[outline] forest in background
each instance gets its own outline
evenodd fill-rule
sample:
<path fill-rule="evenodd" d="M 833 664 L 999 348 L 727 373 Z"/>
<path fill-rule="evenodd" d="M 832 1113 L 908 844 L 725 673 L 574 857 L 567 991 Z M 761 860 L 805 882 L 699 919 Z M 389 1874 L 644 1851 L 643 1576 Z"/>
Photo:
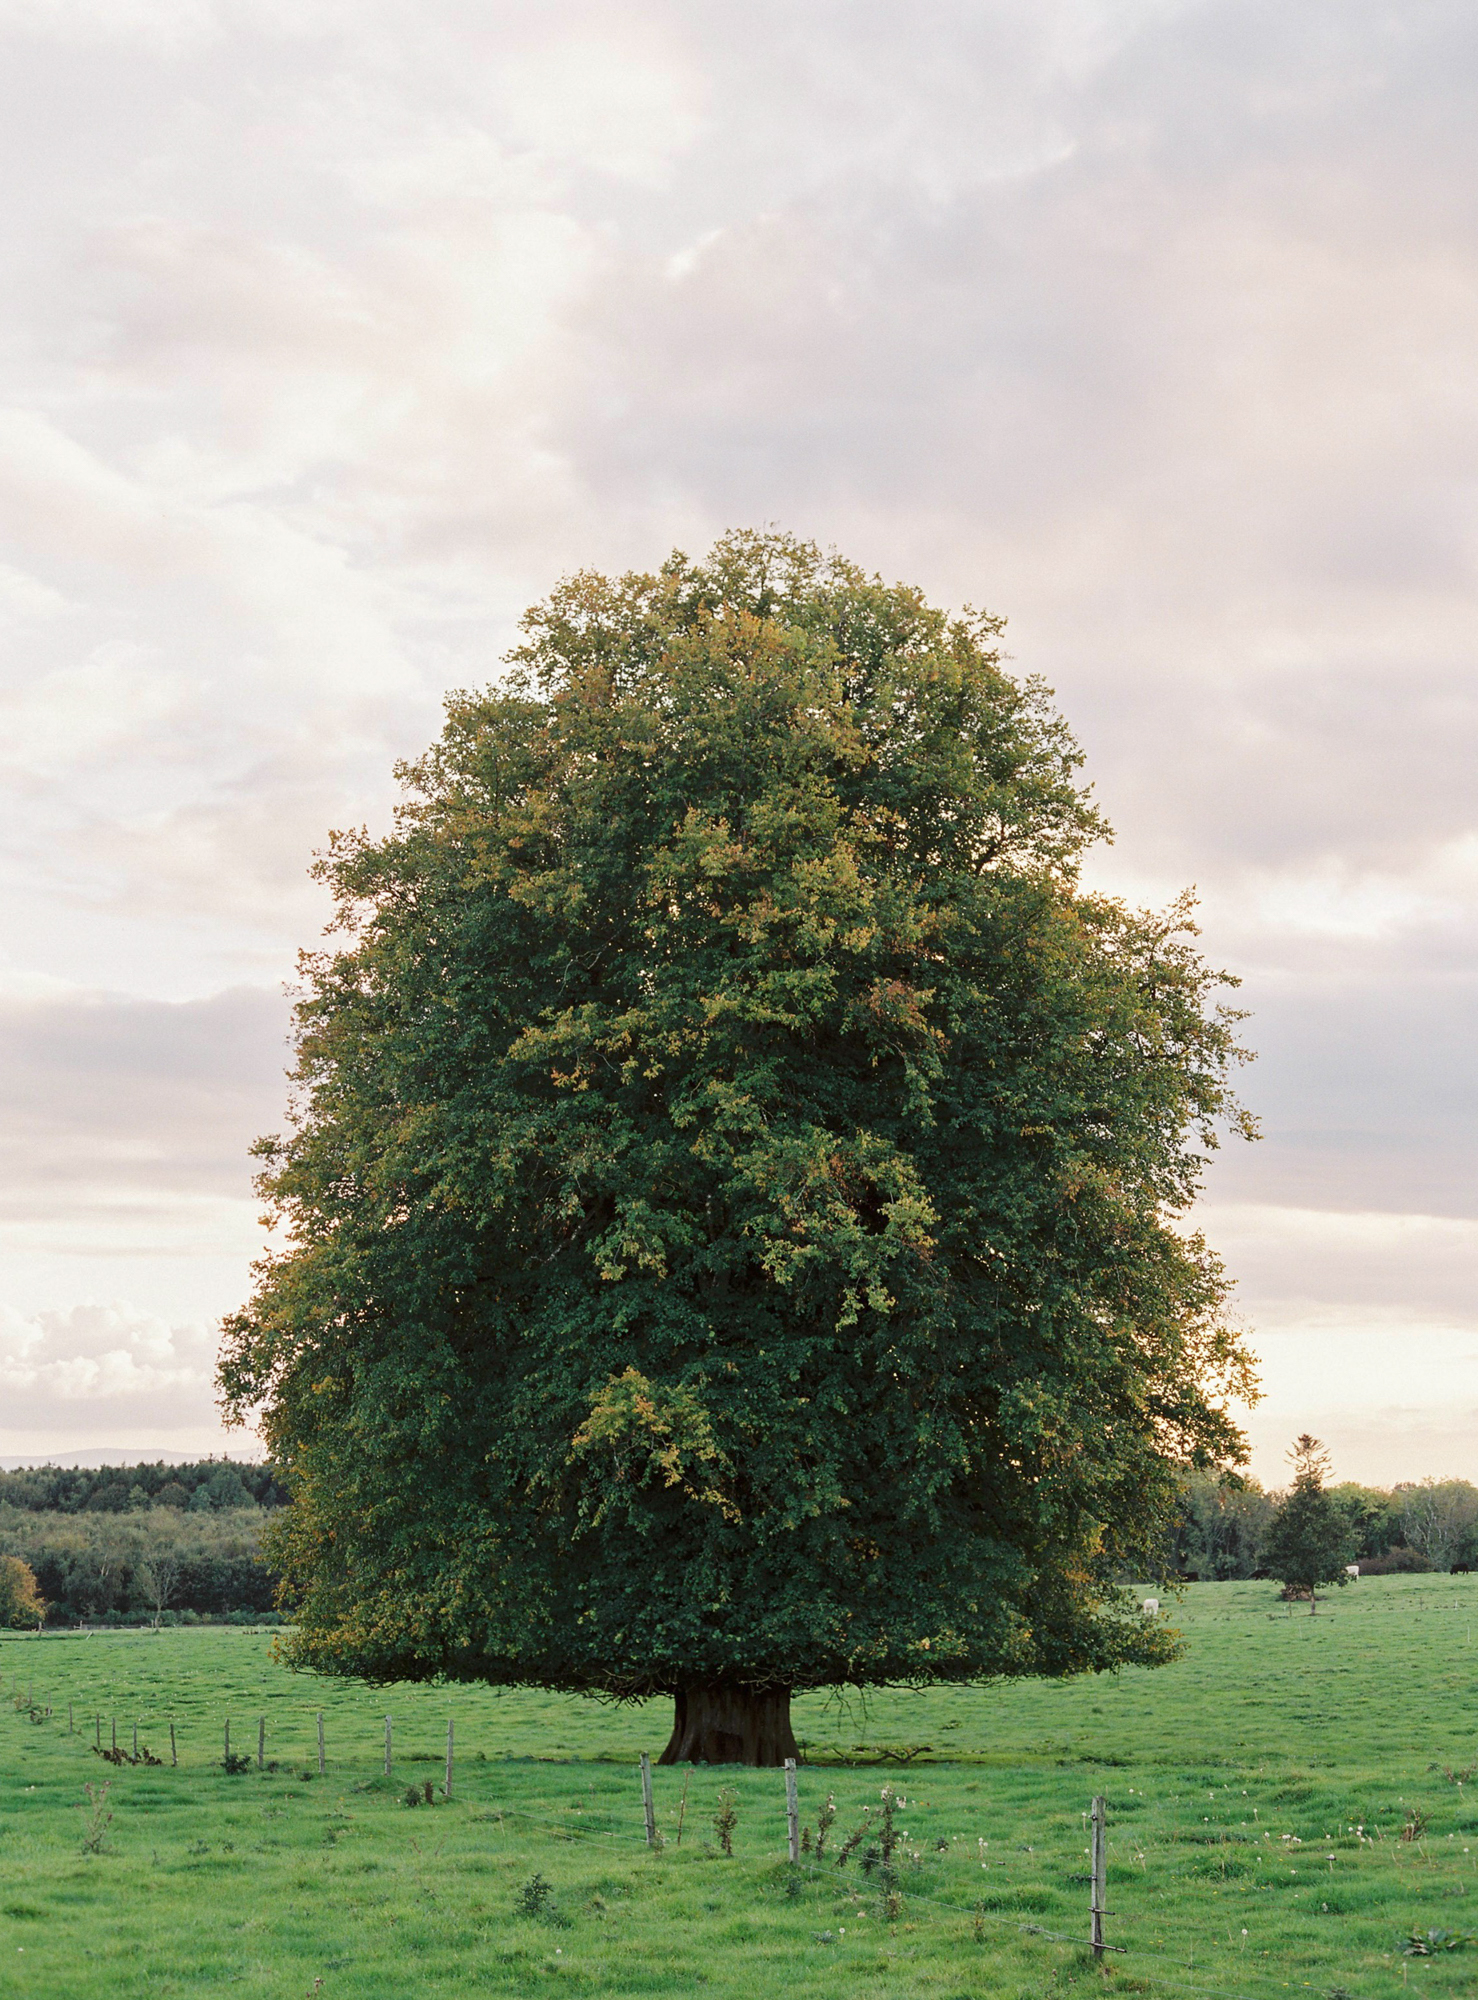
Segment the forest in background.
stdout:
<path fill-rule="evenodd" d="M 1363 1575 L 1427 1571 L 1448 1572 L 1478 1569 L 1478 1487 L 1464 1480 L 1426 1480 L 1383 1489 L 1347 1481 L 1327 1488 L 1328 1494 L 1347 1518 L 1353 1538 L 1353 1556 Z M 1193 1472 L 1184 1477 L 1179 1512 L 1169 1540 L 1166 1568 L 1186 1579 L 1212 1581 L 1246 1580 L 1268 1574 L 1263 1565 L 1265 1541 L 1285 1495 L 1265 1490 L 1255 1479 Z"/>
<path fill-rule="evenodd" d="M 261 1534 L 271 1513 L 290 1497 L 275 1466 L 213 1459 L 176 1467 L 160 1463 L 92 1469 L 45 1467 L 0 1473 L 0 1554 L 20 1557 L 36 1576 L 50 1625 L 265 1621 L 273 1616 L 277 1578 L 261 1559 Z M 1346 1482 L 1327 1489 L 1350 1522 L 1362 1574 L 1478 1569 L 1478 1487 L 1464 1480 L 1430 1480 L 1383 1489 Z M 1283 1497 L 1251 1479 L 1191 1472 L 1183 1479 L 1181 1503 L 1167 1542 L 1166 1568 L 1187 1580 L 1234 1581 L 1264 1576 L 1264 1544 Z"/>
<path fill-rule="evenodd" d="M 260 1558 L 262 1530 L 272 1510 L 286 1503 L 287 1494 L 273 1466 L 210 1459 L 187 1465 L 145 1464 L 94 1469 L 45 1467 L 0 1472 L 0 1555 L 19 1557 L 33 1571 L 52 1626 L 264 1621 L 272 1617 L 277 1579 Z"/>

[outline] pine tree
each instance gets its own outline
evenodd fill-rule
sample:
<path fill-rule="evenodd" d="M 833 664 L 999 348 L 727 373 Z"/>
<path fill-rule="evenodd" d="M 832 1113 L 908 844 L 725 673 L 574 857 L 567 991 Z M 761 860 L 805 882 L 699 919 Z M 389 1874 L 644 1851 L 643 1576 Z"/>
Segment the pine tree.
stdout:
<path fill-rule="evenodd" d="M 1323 1488 L 1330 1461 L 1319 1440 L 1302 1433 L 1288 1455 L 1294 1469 L 1293 1483 L 1269 1531 L 1264 1547 L 1264 1560 L 1271 1575 L 1285 1585 L 1285 1592 L 1309 1596 L 1311 1616 L 1316 1612 L 1318 1587 L 1332 1583 L 1342 1588 L 1350 1580 L 1346 1571 L 1356 1541 L 1347 1513 Z"/>

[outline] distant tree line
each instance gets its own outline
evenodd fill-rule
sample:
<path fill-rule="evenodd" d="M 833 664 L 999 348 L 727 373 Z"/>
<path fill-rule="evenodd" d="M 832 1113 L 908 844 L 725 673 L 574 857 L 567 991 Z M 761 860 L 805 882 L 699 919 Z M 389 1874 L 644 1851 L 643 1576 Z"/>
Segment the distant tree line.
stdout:
<path fill-rule="evenodd" d="M 1348 1481 L 1326 1488 L 1329 1498 L 1346 1518 L 1351 1536 L 1351 1556 L 1365 1575 L 1405 1571 L 1478 1570 L 1478 1487 L 1464 1480 L 1427 1480 L 1383 1489 Z M 1248 1579 L 1271 1575 L 1267 1557 L 1273 1528 L 1290 1495 L 1265 1490 L 1254 1478 L 1193 1472 L 1185 1474 L 1166 1566 L 1183 1577 L 1210 1580 Z"/>
<path fill-rule="evenodd" d="M 144 1465 L 90 1471 L 54 1467 L 0 1474 L 0 1562 L 9 1564 L 10 1587 L 0 1594 L 0 1622 L 21 1626 L 36 1624 L 38 1599 L 47 1625 L 173 1623 L 207 1620 L 257 1620 L 273 1615 L 277 1578 L 261 1559 L 261 1534 L 270 1510 L 285 1503 L 287 1494 L 273 1467 L 214 1460 L 187 1466 Z"/>
<path fill-rule="evenodd" d="M 17 1508 L 32 1512 L 127 1512 L 162 1506 L 183 1511 L 217 1512 L 253 1506 L 268 1509 L 285 1505 L 289 1496 L 274 1465 L 213 1459 L 182 1465 L 168 1465 L 162 1462 L 92 1469 L 49 1466 L 0 1472 L 0 1509 Z"/>

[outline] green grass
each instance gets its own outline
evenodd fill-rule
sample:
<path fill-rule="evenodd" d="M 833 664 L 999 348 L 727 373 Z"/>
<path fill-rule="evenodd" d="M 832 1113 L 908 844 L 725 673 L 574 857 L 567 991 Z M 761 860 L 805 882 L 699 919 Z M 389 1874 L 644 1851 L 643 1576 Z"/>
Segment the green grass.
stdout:
<path fill-rule="evenodd" d="M 1452 1784 L 1436 1766 L 1478 1766 L 1478 1577 L 1364 1579 L 1313 1618 L 1283 1615 L 1270 1585 L 1196 1585 L 1177 1614 L 1190 1651 L 1169 1670 L 1067 1684 L 874 1697 L 866 1706 L 800 1702 L 802 1819 L 836 1793 L 835 1846 L 891 1781 L 906 1797 L 902 1917 L 885 1922 L 875 1875 L 787 1862 L 780 1773 L 656 1771 L 663 1854 L 646 1853 L 636 1757 L 665 1740 L 666 1707 L 608 1708 L 561 1697 L 317 1682 L 274 1666 L 269 1634 L 214 1630 L 6 1638 L 0 1645 L 0 1994 L 91 2000 L 223 1991 L 360 2000 L 429 1994 L 700 1994 L 719 2000 L 797 1993 L 825 2000 L 1124 1992 L 1224 1994 L 1478 1995 L 1478 1946 L 1422 1959 L 1398 1954 L 1403 1932 L 1478 1927 L 1478 1784 Z M 1110 1799 L 1109 1940 L 1129 1948 L 1100 1973 L 1075 1941 L 1086 1933 L 1086 1810 L 1098 1791 Z M 163 1765 L 113 1769 L 91 1753 L 94 1714 L 129 1747 L 134 1720 Z M 440 1780 L 447 1717 L 456 1719 L 457 1771 L 452 1802 L 406 1807 L 406 1786 Z M 111 1782 L 103 1851 L 84 1854 L 84 1784 Z M 738 1795 L 734 1859 L 718 1855 L 711 1821 L 725 1784 Z M 559 1923 L 518 1913 L 519 1890 L 537 1873 L 551 1885 Z M 233 1778 L 220 1769 L 223 1722 L 253 1768 Z M 325 1712 L 329 1775 L 317 1778 L 315 1711 Z M 395 1718 L 395 1775 L 381 1772 L 385 1711 Z M 1420 1841 L 1398 1837 L 1411 1809 L 1428 1821 Z M 255 1769 L 258 1716 L 274 1770 Z M 171 1718 L 181 1761 L 168 1765 Z"/>

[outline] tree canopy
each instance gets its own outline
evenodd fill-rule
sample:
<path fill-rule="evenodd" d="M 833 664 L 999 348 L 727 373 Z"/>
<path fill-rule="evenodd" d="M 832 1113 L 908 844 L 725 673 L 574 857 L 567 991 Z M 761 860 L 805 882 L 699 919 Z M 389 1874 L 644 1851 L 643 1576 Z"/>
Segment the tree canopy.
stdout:
<path fill-rule="evenodd" d="M 27 1563 L 16 1555 L 0 1555 L 0 1627 L 40 1627 L 44 1621 L 47 1606 L 41 1596 L 36 1577 Z"/>
<path fill-rule="evenodd" d="M 221 1383 L 236 1415 L 255 1409 L 295 1496 L 274 1535 L 297 1609 L 294 1657 L 318 1668 L 386 1678 L 441 1675 L 678 1700 L 673 1755 L 772 1757 L 787 1743 L 790 1689 L 1075 1672 L 1167 1657 L 1174 1644 L 1112 1582 L 1154 1556 L 1180 1468 L 1240 1459 L 1226 1397 L 1249 1386 L 1217 1259 L 1177 1223 L 1224 1122 L 1247 1126 L 1228 1089 L 1237 1016 L 1218 1005 L 1184 902 L 1157 916 L 1081 888 L 1079 859 L 1107 830 L 1079 780 L 1080 753 L 1041 685 L 1006 673 L 993 616 L 945 611 L 783 534 L 731 534 L 701 563 L 676 554 L 655 574 L 573 576 L 530 613 L 502 684 L 451 699 L 441 741 L 402 773 L 407 796 L 391 835 L 337 834 L 319 866 L 339 901 L 339 938 L 304 961 L 292 1129 L 261 1144 L 264 1192 L 289 1237 L 228 1329 Z"/>

